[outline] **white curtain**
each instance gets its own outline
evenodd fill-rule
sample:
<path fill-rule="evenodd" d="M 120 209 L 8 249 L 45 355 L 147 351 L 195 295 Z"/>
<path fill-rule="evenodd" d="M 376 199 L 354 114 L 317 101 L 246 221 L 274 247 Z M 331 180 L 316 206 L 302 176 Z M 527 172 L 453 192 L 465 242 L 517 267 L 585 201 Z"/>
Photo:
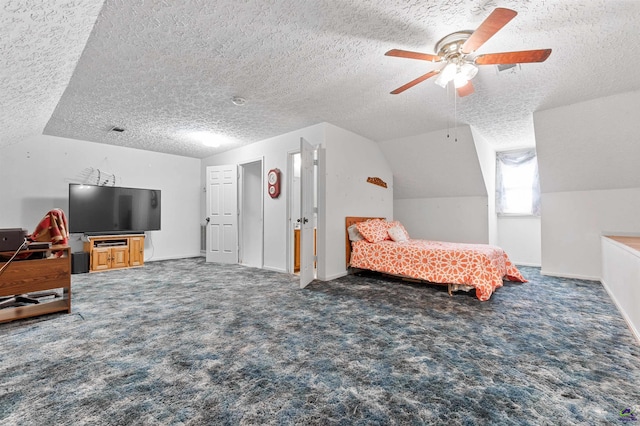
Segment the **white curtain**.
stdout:
<path fill-rule="evenodd" d="M 499 152 L 496 153 L 496 210 L 498 214 L 524 214 L 540 216 L 540 190 L 537 159 L 535 149 Z M 522 200 L 526 201 L 523 206 Z"/>

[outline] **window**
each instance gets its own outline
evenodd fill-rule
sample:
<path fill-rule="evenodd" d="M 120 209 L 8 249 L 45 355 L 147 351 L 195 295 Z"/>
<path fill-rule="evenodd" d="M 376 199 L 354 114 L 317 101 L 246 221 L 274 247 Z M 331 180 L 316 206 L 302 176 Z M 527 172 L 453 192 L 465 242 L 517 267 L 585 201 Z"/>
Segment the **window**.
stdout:
<path fill-rule="evenodd" d="M 501 152 L 496 152 L 496 210 L 498 214 L 507 215 L 540 215 L 540 193 L 537 160 L 534 148 L 525 150 Z"/>

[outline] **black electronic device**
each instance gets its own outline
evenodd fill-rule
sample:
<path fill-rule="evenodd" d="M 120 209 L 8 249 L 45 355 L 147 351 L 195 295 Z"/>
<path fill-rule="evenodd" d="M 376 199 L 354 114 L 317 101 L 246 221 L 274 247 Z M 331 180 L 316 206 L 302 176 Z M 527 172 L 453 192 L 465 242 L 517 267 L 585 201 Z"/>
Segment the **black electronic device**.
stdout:
<path fill-rule="evenodd" d="M 20 248 L 24 244 L 27 234 L 27 230 L 20 228 L 6 228 L 4 229 L 0 229 L 0 251 L 14 251 Z"/>
<path fill-rule="evenodd" d="M 69 232 L 100 235 L 140 233 L 147 231 L 156 231 L 161 229 L 161 190 L 78 184 L 69 184 Z"/>
<path fill-rule="evenodd" d="M 73 252 L 71 256 L 71 274 L 88 273 L 89 271 L 89 266 L 90 258 L 89 253 L 85 252 Z"/>
<path fill-rule="evenodd" d="M 39 249 L 47 249 L 51 248 L 52 244 L 51 242 L 39 242 L 35 241 L 37 242 L 29 242 L 28 245 L 28 249 L 32 250 Z"/>

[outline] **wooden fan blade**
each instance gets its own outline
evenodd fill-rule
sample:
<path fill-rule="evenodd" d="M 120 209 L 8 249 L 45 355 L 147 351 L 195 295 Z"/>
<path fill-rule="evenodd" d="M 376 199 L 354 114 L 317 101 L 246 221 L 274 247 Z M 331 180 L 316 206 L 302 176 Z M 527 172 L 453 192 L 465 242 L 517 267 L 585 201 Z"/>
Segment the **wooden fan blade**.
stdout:
<path fill-rule="evenodd" d="M 385 53 L 386 56 L 391 56 L 407 58 L 414 59 L 423 60 L 433 62 L 441 61 L 443 59 L 436 55 L 427 54 L 423 53 L 408 51 L 397 49 L 392 49 Z"/>
<path fill-rule="evenodd" d="M 474 52 L 516 16 L 518 12 L 504 8 L 496 8 L 482 23 L 463 44 L 461 51 L 466 54 Z"/>
<path fill-rule="evenodd" d="M 477 65 L 515 64 L 522 63 L 527 63 L 542 62 L 546 60 L 551 53 L 552 49 L 541 49 L 537 50 L 534 50 L 498 53 L 480 55 L 474 60 Z"/>
<path fill-rule="evenodd" d="M 468 81 L 466 85 L 461 87 L 457 88 L 457 92 L 458 96 L 462 97 L 467 96 L 473 93 L 474 93 L 474 87 L 471 81 Z"/>
<path fill-rule="evenodd" d="M 401 93 L 406 90 L 431 77 L 439 73 L 441 71 L 437 70 L 435 70 L 421 76 L 402 86 L 398 88 L 391 92 L 389 93 L 393 94 L 397 94 Z"/>

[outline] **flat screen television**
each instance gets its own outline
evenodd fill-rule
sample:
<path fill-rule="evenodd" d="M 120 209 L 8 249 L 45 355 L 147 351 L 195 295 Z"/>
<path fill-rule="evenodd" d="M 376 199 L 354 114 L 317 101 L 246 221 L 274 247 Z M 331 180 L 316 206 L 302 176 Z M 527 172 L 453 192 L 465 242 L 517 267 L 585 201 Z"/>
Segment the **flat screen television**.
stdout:
<path fill-rule="evenodd" d="M 70 233 L 81 233 L 99 235 L 142 233 L 146 231 L 155 231 L 161 229 L 161 190 L 80 184 L 69 184 L 69 209 L 68 220 Z"/>

